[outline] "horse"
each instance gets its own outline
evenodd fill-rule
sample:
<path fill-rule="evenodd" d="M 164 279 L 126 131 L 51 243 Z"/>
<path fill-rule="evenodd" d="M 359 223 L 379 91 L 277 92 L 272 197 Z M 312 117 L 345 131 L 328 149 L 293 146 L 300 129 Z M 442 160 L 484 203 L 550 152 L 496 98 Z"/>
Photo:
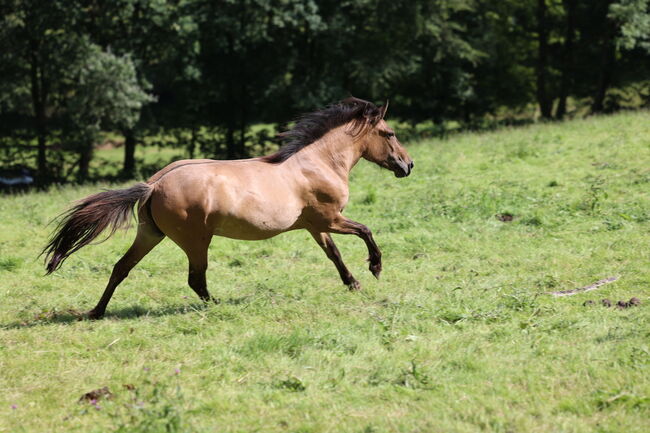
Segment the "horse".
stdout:
<path fill-rule="evenodd" d="M 109 229 L 109 238 L 118 228 L 127 227 L 137 205 L 138 225 L 134 242 L 114 266 L 107 285 L 97 305 L 86 314 L 89 319 L 101 319 L 117 286 L 126 278 L 133 267 L 167 236 L 186 253 L 189 263 L 188 284 L 202 301 L 211 300 L 207 287 L 208 248 L 214 235 L 243 240 L 263 240 L 291 230 L 306 229 L 337 269 L 343 283 L 351 290 L 359 290 L 361 286 L 345 265 L 330 233 L 356 235 L 365 242 L 369 255 L 369 270 L 377 279 L 382 269 L 381 253 L 368 226 L 344 217 L 342 213 L 349 199 L 349 172 L 363 158 L 391 171 L 399 178 L 409 176 L 414 166 L 413 161 L 384 119 L 389 103 L 379 106 L 364 100 L 352 97 L 299 117 L 292 129 L 279 134 L 284 143 L 276 153 L 261 157 L 237 160 L 182 160 L 171 163 L 146 181 L 125 189 L 103 191 L 83 198 L 61 215 L 58 223 L 41 254 L 45 254 L 46 276 L 57 270 L 68 257 L 97 238 L 105 229 Z"/>

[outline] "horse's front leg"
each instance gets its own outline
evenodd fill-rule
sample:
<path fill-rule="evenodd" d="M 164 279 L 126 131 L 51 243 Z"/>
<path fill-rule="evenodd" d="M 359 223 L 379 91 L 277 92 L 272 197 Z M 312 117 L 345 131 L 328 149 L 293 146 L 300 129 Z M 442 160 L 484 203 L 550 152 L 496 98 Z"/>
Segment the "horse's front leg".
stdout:
<path fill-rule="evenodd" d="M 339 214 L 336 219 L 329 224 L 329 231 L 333 233 L 346 234 L 353 234 L 364 240 L 368 249 L 369 255 L 368 261 L 370 262 L 369 269 L 376 278 L 379 278 L 382 269 L 381 256 L 381 252 L 378 247 L 373 238 L 371 230 L 367 226 L 349 219 Z"/>
<path fill-rule="evenodd" d="M 348 286 L 349 290 L 353 291 L 361 288 L 360 284 L 353 276 L 344 263 L 340 253 L 329 233 L 313 231 L 310 231 L 311 234 L 330 260 L 334 263 L 344 284 Z"/>

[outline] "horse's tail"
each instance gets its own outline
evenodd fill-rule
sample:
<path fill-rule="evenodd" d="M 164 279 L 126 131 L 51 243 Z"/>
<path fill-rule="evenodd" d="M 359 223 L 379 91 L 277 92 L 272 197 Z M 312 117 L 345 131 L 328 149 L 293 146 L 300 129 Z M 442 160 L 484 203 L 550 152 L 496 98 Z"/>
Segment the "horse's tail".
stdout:
<path fill-rule="evenodd" d="M 139 201 L 141 206 L 145 204 L 153 191 L 153 187 L 145 183 L 139 183 L 129 188 L 106 191 L 89 196 L 79 201 L 67 211 L 58 217 L 59 222 L 48 243 L 41 253 L 45 255 L 47 275 L 51 273 L 60 267 L 69 256 L 94 240 L 103 231 L 110 226 L 109 238 L 118 228 L 127 226 L 130 218 L 133 214 L 134 205 Z"/>

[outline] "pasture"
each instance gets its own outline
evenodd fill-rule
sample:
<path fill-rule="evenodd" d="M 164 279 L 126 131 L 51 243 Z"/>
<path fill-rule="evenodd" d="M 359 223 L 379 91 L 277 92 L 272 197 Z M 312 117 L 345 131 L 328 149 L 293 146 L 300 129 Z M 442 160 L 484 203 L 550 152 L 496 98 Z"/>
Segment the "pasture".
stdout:
<path fill-rule="evenodd" d="M 215 238 L 210 248 L 208 288 L 222 302 L 204 306 L 186 284 L 186 255 L 166 239 L 136 267 L 117 290 L 103 321 L 78 321 L 76 312 L 92 308 L 102 293 L 113 265 L 130 244 L 135 231 L 121 232 L 103 244 L 87 247 L 71 257 L 55 275 L 45 278 L 41 261 L 36 259 L 52 227 L 46 224 L 72 201 L 114 184 L 53 188 L 46 192 L 0 197 L 0 432 L 84 431 L 175 432 L 368 432 L 638 432 L 647 431 L 649 415 L 650 314 L 650 113 L 645 111 L 484 133 L 471 133 L 406 145 L 416 163 L 412 176 L 401 180 L 363 160 L 351 174 L 351 200 L 344 214 L 371 227 L 384 254 L 384 270 L 379 282 L 367 271 L 365 243 L 353 236 L 334 236 L 346 263 L 363 287 L 361 292 L 347 292 L 334 267 L 307 232 L 291 232 L 267 241 L 247 242 Z M 582 287 L 613 275 L 620 279 L 591 292 L 556 298 L 546 293 Z M 642 305 L 623 309 L 601 306 L 600 299 L 627 300 L 638 296 Z M 111 396 L 79 401 L 83 394 L 107 386 Z"/>

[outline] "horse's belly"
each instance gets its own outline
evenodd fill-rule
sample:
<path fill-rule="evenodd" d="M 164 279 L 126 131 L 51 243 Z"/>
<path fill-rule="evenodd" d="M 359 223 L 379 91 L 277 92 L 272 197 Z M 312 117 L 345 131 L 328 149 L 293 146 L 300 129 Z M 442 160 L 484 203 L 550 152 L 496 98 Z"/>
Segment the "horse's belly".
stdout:
<path fill-rule="evenodd" d="M 229 220 L 215 229 L 213 235 L 242 240 L 261 240 L 273 237 L 285 231 L 290 230 L 290 226 L 284 229 L 279 229 L 272 226 L 267 227 L 249 223 L 248 221 L 242 220 Z"/>
<path fill-rule="evenodd" d="M 297 228 L 298 221 L 302 210 L 290 203 L 284 203 L 284 207 L 278 203 L 255 206 L 250 204 L 243 208 L 239 208 L 224 210 L 214 219 L 213 228 L 213 234 L 215 235 L 244 240 L 260 240 L 270 238 L 280 233 Z"/>

